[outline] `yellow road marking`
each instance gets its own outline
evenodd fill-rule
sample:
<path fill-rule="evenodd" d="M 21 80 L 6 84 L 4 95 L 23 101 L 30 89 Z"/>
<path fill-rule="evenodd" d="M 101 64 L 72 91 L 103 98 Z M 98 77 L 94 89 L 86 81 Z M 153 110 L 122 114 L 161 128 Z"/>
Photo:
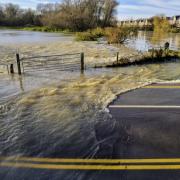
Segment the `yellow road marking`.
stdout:
<path fill-rule="evenodd" d="M 146 86 L 142 88 L 149 89 L 180 89 L 180 86 L 175 86 L 171 85 L 173 86 Z"/>
<path fill-rule="evenodd" d="M 97 165 L 60 165 L 40 164 L 22 163 L 1 163 L 0 166 L 3 167 L 7 167 L 24 168 L 30 168 L 39 169 L 64 170 L 180 170 L 180 165 L 117 165 L 113 166 Z"/>
<path fill-rule="evenodd" d="M 17 157 L 11 156 L 13 157 L 0 157 L 0 159 L 2 162 L 5 161 L 20 161 L 31 162 L 48 163 L 92 163 L 97 164 L 95 163 L 108 164 L 127 163 L 141 164 L 144 163 L 180 163 L 180 158 L 170 158 L 164 159 L 166 158 L 148 159 L 73 159 L 49 158 L 45 158 L 27 157 Z"/>
<path fill-rule="evenodd" d="M 170 105 L 110 105 L 109 108 L 142 108 L 149 109 L 147 108 L 158 109 L 179 109 L 180 107 L 180 106 L 172 105 L 174 106 Z"/>

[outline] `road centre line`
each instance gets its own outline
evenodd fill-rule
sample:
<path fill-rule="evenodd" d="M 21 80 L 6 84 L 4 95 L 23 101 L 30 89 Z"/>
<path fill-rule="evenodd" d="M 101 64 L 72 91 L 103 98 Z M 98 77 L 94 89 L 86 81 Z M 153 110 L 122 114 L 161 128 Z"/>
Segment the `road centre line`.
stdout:
<path fill-rule="evenodd" d="M 140 159 L 74 159 L 56 158 L 47 158 L 29 157 L 15 157 L 11 156 L 13 157 L 0 157 L 0 163 L 6 162 L 9 161 L 13 161 L 18 162 L 22 161 L 27 162 L 52 163 L 95 163 L 93 164 L 99 163 L 103 164 L 122 163 L 126 164 L 129 163 L 137 164 L 150 163 L 180 163 L 180 158 L 164 158 Z"/>
<path fill-rule="evenodd" d="M 54 170 L 180 170 L 180 165 L 113 165 L 115 166 L 110 165 L 106 166 L 107 165 L 59 165 L 45 164 L 41 164 L 23 163 L 1 163 L 0 166 L 3 167 L 23 168 L 43 169 Z"/>

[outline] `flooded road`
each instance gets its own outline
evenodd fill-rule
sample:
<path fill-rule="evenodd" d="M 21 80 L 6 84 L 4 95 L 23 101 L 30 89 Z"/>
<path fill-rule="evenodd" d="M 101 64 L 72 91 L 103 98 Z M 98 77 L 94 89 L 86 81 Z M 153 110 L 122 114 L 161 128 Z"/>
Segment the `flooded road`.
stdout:
<path fill-rule="evenodd" d="M 124 130 L 109 113 L 106 107 L 118 94 L 155 82 L 165 82 L 163 81 L 178 82 L 180 79 L 180 62 L 177 60 L 172 62 L 161 64 L 155 64 L 139 66 L 131 66 L 123 68 L 105 69 L 96 69 L 88 68 L 83 75 L 79 71 L 71 72 L 35 72 L 32 74 L 27 74 L 20 77 L 17 75 L 11 76 L 4 73 L 0 73 L 0 94 L 1 98 L 0 119 L 0 156 L 10 157 L 11 155 L 17 159 L 22 156 L 29 157 L 66 158 L 121 158 L 114 155 L 114 143 L 121 141 Z M 116 50 L 115 48 L 104 45 L 92 43 L 83 43 L 79 45 L 77 42 L 70 42 L 65 40 L 64 45 L 54 42 L 44 45 L 44 42 L 32 46 L 31 42 L 24 45 L 19 45 L 22 51 L 31 54 L 33 51 L 38 54 L 43 52 L 50 53 L 51 51 L 55 52 L 64 50 L 69 52 L 76 51 L 77 46 L 87 50 L 89 59 L 94 62 L 113 55 Z M 103 173 L 100 171 L 91 173 L 84 171 L 85 172 L 72 171 L 67 173 L 67 171 L 63 171 L 56 173 L 50 173 L 42 172 L 41 176 L 34 178 L 39 180 L 44 179 L 60 179 L 97 179 L 96 175 Z M 10 177 L 18 175 L 19 171 L 15 170 L 8 172 L 4 170 L 4 179 L 8 180 Z M 21 175 L 21 179 L 28 179 L 32 173 L 24 171 Z M 10 44 L 9 47 L 14 48 Z M 101 52 L 104 52 L 102 57 Z"/>

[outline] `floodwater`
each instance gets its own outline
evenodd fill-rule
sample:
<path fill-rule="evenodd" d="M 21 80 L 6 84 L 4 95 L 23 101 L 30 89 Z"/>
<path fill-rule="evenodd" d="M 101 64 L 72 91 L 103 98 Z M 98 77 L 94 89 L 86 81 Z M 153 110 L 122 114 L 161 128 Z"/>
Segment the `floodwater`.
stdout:
<path fill-rule="evenodd" d="M 157 32 L 139 31 L 137 37 L 135 37 L 129 40 L 127 44 L 128 44 L 130 47 L 135 48 L 141 51 L 146 51 L 151 48 L 156 47 L 164 47 L 164 45 L 167 41 L 168 42 L 170 43 L 170 49 L 175 50 L 180 50 L 180 33 L 169 33 Z"/>
<path fill-rule="evenodd" d="M 106 108 L 111 101 L 116 98 L 117 94 L 146 85 L 153 82 L 172 82 L 180 80 L 180 63 L 178 59 L 171 62 L 160 64 L 152 64 L 140 66 L 131 66 L 122 68 L 106 69 L 105 68 L 99 69 L 88 68 L 83 75 L 79 71 L 71 72 L 37 72 L 26 74 L 21 77 L 17 75 L 10 76 L 4 73 L 0 73 L 0 96 L 1 100 L 0 117 L 0 156 L 13 156 L 17 158 L 21 156 L 36 157 L 81 158 L 119 158 L 114 153 L 114 144 L 121 139 L 121 134 L 118 123 L 111 116 Z M 97 61 L 103 57 L 95 50 L 99 47 L 99 53 L 103 52 L 109 55 L 117 49 L 101 44 L 88 43 L 76 44 L 76 42 L 69 42 L 69 37 L 67 41 L 64 38 L 64 50 L 70 52 L 75 51 L 78 45 L 82 48 L 88 48 L 92 51 L 88 55 L 91 60 Z M 23 51 L 27 51 L 32 54 L 33 51 L 38 54 L 53 51 L 59 51 L 59 47 L 63 48 L 62 44 L 58 45 L 59 42 L 54 42 L 54 36 L 51 43 L 51 34 L 47 33 L 48 44 L 44 46 L 44 40 L 32 46 L 31 38 L 29 36 L 29 42 L 23 43 L 23 46 L 19 45 Z M 62 171 L 57 174 L 51 173 L 49 179 L 63 179 L 67 180 L 76 179 L 93 179 L 96 175 L 96 171 L 88 176 L 85 171 L 80 173 L 75 171 L 70 172 Z M 23 173 L 20 179 L 28 179 L 27 174 Z M 5 179 L 12 177 L 12 173 L 7 172 Z M 179 49 L 179 44 L 173 43 L 172 47 Z M 43 179 L 43 174 L 35 178 L 38 179 Z M 136 43 L 143 37 L 139 35 Z M 13 171 L 15 178 L 18 172 Z M 25 32 L 28 34 L 33 34 L 33 32 Z M 92 56 L 94 50 L 96 57 Z M 17 38 L 24 38 L 24 34 L 23 36 Z M 71 44 L 75 43 L 75 47 Z M 1 31 L 0 36 L 3 36 Z M 3 45 L 2 40 L 0 44 Z M 13 48 L 13 46 L 8 47 Z"/>
<path fill-rule="evenodd" d="M 2 45 L 4 46 L 15 45 L 19 46 L 19 44 L 24 44 L 28 43 L 32 44 L 39 43 L 47 43 L 51 41 L 51 42 L 56 41 L 72 41 L 72 37 L 68 36 L 65 36 L 59 33 L 52 33 L 34 32 L 28 31 L 10 30 L 0 30 L 0 46 Z"/>

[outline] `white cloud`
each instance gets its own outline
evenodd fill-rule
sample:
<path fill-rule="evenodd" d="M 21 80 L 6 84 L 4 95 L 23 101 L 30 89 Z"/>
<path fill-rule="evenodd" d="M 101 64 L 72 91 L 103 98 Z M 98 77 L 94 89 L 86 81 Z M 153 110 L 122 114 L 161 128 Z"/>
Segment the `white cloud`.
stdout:
<path fill-rule="evenodd" d="M 157 14 L 164 14 L 168 16 L 171 16 L 180 14 L 180 0 L 144 0 L 138 1 L 140 0 L 134 1 L 129 1 L 123 0 L 125 1 L 121 3 L 118 8 L 118 18 L 121 19 L 131 19 L 131 18 L 135 19 L 143 17 L 150 17 Z"/>
<path fill-rule="evenodd" d="M 9 3 L 17 4 L 19 5 L 23 8 L 31 8 L 35 9 L 37 5 L 37 4 L 41 3 L 45 4 L 49 3 L 53 3 L 60 2 L 60 0 L 0 0 L 0 3 L 4 3 L 2 4 Z"/>
<path fill-rule="evenodd" d="M 168 16 L 171 16 L 180 14 L 180 0 L 117 0 L 121 2 L 120 3 L 119 7 L 117 8 L 118 14 L 118 18 L 121 19 L 137 18 L 144 17 L 150 17 L 157 14 L 164 14 Z M 33 8 L 35 9 L 38 3 L 48 3 L 59 2 L 62 0 L 0 0 L 0 3 L 10 3 L 19 4 L 21 7 L 26 8 Z"/>

